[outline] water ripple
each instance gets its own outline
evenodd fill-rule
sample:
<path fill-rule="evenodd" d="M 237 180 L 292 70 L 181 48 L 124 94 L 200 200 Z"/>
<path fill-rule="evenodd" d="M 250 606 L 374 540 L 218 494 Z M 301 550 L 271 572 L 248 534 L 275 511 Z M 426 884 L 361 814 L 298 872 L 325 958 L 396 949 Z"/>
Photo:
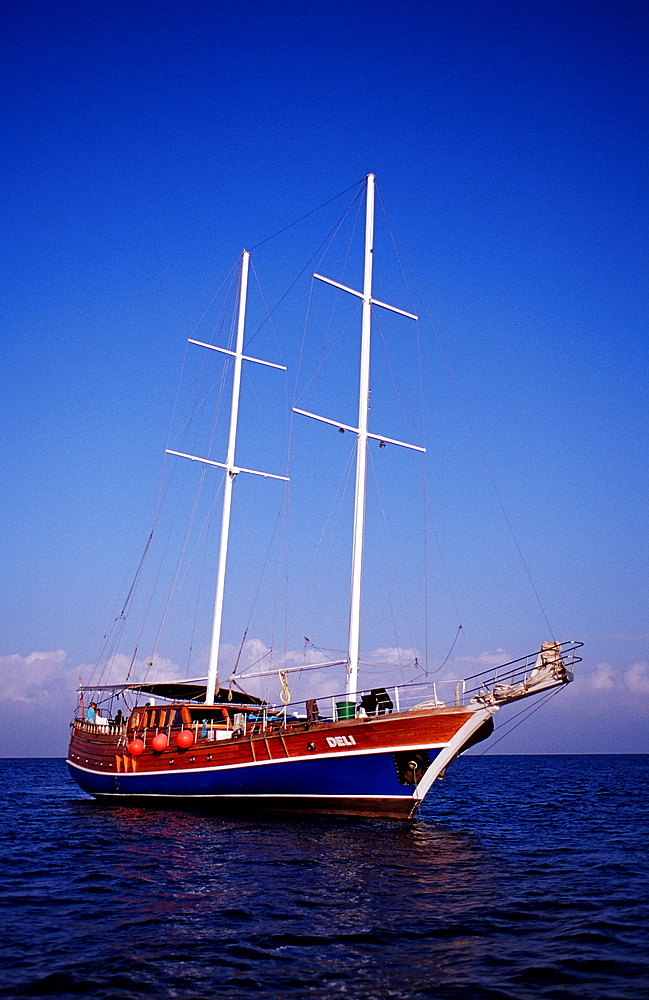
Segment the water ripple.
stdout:
<path fill-rule="evenodd" d="M 130 1000 L 134 997 L 243 1000 L 244 996 L 383 1000 L 434 997 L 438 1000 L 642 1000 L 649 996 L 649 881 L 645 854 L 649 757 L 490 757 L 461 759 L 430 797 L 421 818 L 413 824 L 323 820 L 250 822 L 186 813 L 104 807 L 82 797 L 58 761 L 2 761 L 3 814 L 0 847 L 4 876 L 0 900 L 0 958 L 4 969 L 0 997 L 76 997 L 84 993 L 103 1000 Z"/>

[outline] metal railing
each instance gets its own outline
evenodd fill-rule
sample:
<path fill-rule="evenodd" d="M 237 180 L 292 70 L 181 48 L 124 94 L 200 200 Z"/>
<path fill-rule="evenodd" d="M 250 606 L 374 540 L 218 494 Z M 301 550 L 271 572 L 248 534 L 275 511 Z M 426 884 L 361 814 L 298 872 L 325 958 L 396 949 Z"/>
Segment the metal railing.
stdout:
<path fill-rule="evenodd" d="M 577 651 L 583 644 L 575 640 L 559 643 L 545 644 L 543 648 L 518 659 L 494 666 L 464 678 L 438 679 L 362 690 L 353 702 L 344 693 L 329 695 L 318 699 L 318 719 L 308 718 L 305 712 L 305 701 L 292 702 L 285 706 L 274 706 L 259 713 L 259 721 L 264 732 L 270 716 L 276 721 L 282 716 L 285 725 L 292 722 L 338 721 L 371 715 L 391 714 L 397 712 L 436 707 L 465 707 L 477 702 L 496 703 L 512 700 L 534 693 L 535 683 L 534 672 L 540 677 L 542 670 L 547 670 L 546 688 L 569 682 L 571 669 L 582 660 Z M 374 709 L 368 709 L 374 698 Z"/>

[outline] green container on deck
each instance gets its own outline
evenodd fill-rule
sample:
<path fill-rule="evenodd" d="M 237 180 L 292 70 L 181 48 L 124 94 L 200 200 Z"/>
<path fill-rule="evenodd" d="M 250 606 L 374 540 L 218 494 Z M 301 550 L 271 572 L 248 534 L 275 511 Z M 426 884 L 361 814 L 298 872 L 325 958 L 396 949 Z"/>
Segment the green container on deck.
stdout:
<path fill-rule="evenodd" d="M 349 701 L 336 702 L 337 718 L 338 720 L 353 719 L 355 716 L 355 702 Z"/>

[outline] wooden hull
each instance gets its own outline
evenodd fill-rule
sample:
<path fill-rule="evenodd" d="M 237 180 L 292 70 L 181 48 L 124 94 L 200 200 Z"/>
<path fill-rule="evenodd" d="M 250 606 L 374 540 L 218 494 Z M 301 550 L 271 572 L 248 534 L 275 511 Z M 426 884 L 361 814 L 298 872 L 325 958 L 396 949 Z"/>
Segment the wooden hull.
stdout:
<path fill-rule="evenodd" d="M 220 812 L 293 813 L 325 815 L 407 818 L 415 813 L 434 778 L 466 744 L 486 737 L 493 728 L 489 711 L 463 708 L 435 708 L 367 718 L 292 725 L 252 735 L 221 739 L 198 738 L 192 747 L 182 750 L 175 743 L 181 728 L 169 730 L 169 746 L 160 753 L 150 747 L 154 732 L 144 733 L 145 750 L 138 757 L 128 752 L 129 736 L 125 729 L 104 730 L 81 722 L 74 723 L 68 759 L 69 772 L 81 788 L 98 798 L 115 802 L 197 808 Z"/>

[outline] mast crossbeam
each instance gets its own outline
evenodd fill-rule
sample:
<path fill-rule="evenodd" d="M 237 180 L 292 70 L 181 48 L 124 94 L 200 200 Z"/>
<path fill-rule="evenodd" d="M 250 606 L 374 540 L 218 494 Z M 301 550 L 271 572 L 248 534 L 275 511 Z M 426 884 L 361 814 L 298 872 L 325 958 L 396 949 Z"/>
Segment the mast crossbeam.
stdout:
<path fill-rule="evenodd" d="M 363 293 L 349 287 L 317 273 L 314 273 L 313 277 L 324 282 L 340 289 L 359 298 L 364 299 L 365 297 Z M 378 306 L 394 312 L 398 314 L 417 321 L 419 317 L 416 315 L 376 299 L 370 298 L 370 304 Z"/>
<path fill-rule="evenodd" d="M 179 457 L 187 458 L 192 461 L 197 461 L 201 463 L 225 469 L 233 476 L 242 472 L 267 478 L 271 478 L 289 482 L 289 477 L 283 476 L 262 471 L 249 469 L 244 467 L 232 466 L 202 457 L 192 455 L 169 449 L 166 449 L 166 453 Z"/>
<path fill-rule="evenodd" d="M 297 408 L 293 406 L 293 412 L 300 414 L 336 427 L 341 430 L 359 434 L 359 428 Z M 373 433 L 367 431 L 367 437 L 378 441 L 385 444 L 393 444 L 413 450 L 425 453 L 427 448 Z"/>
<path fill-rule="evenodd" d="M 204 347 L 230 356 L 236 358 L 239 356 L 236 351 L 234 351 L 189 338 L 188 342 L 195 345 Z M 286 366 L 267 361 L 242 354 L 240 359 L 285 371 L 287 370 Z"/>

